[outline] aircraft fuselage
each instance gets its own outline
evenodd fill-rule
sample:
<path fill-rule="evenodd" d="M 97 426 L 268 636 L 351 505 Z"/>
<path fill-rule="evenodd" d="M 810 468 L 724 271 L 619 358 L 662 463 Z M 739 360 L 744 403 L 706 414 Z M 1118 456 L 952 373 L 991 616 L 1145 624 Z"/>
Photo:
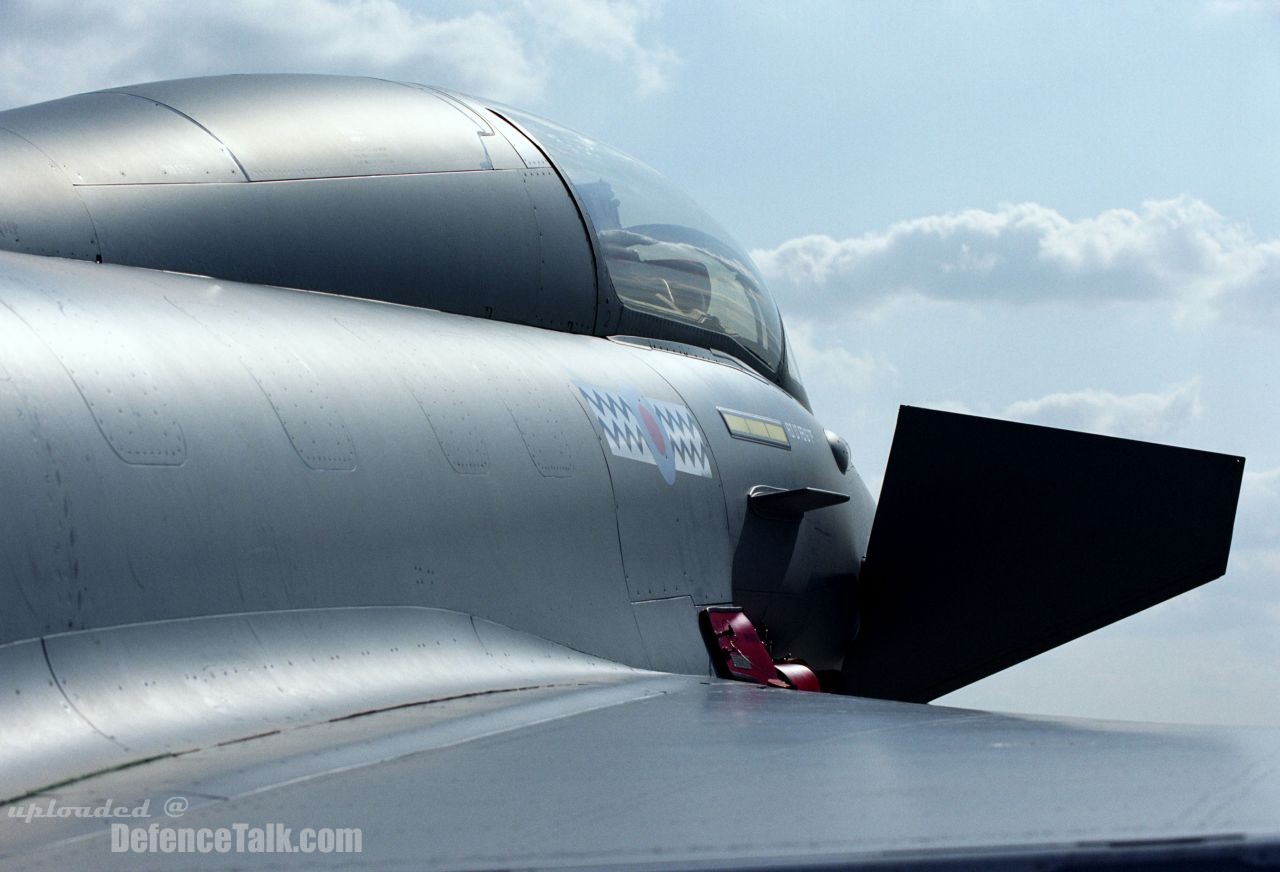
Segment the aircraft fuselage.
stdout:
<path fill-rule="evenodd" d="M 777 654 L 800 655 L 819 667 L 837 667 L 846 630 L 839 603 L 865 544 L 874 506 L 855 470 L 841 474 L 818 421 L 782 390 L 739 365 L 712 357 L 382 303 L 138 269 L 0 253 L 0 347 L 7 349 L 0 381 L 4 555 L 13 588 L 0 617 L 0 640 L 11 641 L 75 630 L 204 615 L 346 606 L 433 606 L 475 614 L 605 658 L 640 667 L 705 673 L 709 665 L 695 615 L 704 604 L 746 603 L 770 630 Z M 854 495 L 852 501 L 792 521 L 759 519 L 747 509 L 746 492 L 756 486 L 824 488 Z M 783 440 L 738 438 L 720 410 L 783 427 Z"/>

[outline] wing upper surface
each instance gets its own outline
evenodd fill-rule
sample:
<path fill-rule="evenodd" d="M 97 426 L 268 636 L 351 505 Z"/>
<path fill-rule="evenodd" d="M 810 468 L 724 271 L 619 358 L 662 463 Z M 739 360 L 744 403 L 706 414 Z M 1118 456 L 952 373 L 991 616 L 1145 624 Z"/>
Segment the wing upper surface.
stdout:
<path fill-rule="evenodd" d="M 386 868 L 598 867 L 605 865 L 838 865 L 903 860 L 950 862 L 981 856 L 1009 859 L 1089 854 L 1147 859 L 1153 850 L 1185 859 L 1198 851 L 1275 863 L 1280 824 L 1280 730 L 1206 728 L 1022 717 L 874 700 L 790 692 L 695 677 L 630 673 L 581 678 L 576 684 L 487 694 L 378 712 L 193 752 L 97 776 L 56 793 L 65 806 L 112 799 L 119 805 L 182 795 L 191 805 L 179 821 L 160 816 L 161 826 L 224 827 L 280 823 L 289 828 L 358 827 L 363 835 L 361 855 L 273 855 L 235 858 L 248 868 L 295 868 L 320 862 Z M 222 854 L 112 854 L 104 821 L 4 820 L 6 867 L 221 867 L 230 859 Z"/>

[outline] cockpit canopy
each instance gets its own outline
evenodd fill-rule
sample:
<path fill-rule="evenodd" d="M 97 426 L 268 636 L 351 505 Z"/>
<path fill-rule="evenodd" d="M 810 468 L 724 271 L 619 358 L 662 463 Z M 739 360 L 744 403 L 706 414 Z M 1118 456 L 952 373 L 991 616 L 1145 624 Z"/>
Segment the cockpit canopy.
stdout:
<path fill-rule="evenodd" d="M 504 107 L 501 111 L 531 134 L 573 185 L 591 220 L 598 248 L 617 294 L 627 309 L 685 323 L 727 337 L 754 358 L 751 363 L 776 373 L 784 355 L 780 315 L 756 267 L 724 230 L 689 197 L 648 166 L 616 150 L 553 123 Z"/>

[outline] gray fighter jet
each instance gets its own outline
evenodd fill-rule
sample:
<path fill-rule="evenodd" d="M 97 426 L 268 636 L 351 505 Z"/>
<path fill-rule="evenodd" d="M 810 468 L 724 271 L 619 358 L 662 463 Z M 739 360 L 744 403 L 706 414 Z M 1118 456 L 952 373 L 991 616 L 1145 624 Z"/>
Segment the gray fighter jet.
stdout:
<path fill-rule="evenodd" d="M 1166 726 L 1004 715 L 924 705 L 931 699 L 1221 575 L 1226 567 L 1243 458 L 904 407 L 877 507 L 857 472 L 849 443 L 813 415 L 778 310 L 752 261 L 698 206 L 641 163 L 562 127 L 495 103 L 418 85 L 357 77 L 234 76 L 127 86 L 0 113 L 0 803 L 0 868 L 616 867 L 1239 868 L 1280 864 L 1280 730 Z"/>

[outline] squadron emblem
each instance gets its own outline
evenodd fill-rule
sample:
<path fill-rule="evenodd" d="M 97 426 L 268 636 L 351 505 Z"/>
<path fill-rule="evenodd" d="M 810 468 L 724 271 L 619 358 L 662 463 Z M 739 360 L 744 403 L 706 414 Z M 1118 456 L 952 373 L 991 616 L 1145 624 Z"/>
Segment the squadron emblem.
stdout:
<path fill-rule="evenodd" d="M 713 476 L 708 449 L 702 432 L 692 414 L 685 405 L 646 397 L 631 389 L 609 390 L 585 383 L 574 383 L 597 418 L 611 453 L 615 456 L 655 465 L 666 484 L 674 484 L 677 472 L 709 478 Z"/>

